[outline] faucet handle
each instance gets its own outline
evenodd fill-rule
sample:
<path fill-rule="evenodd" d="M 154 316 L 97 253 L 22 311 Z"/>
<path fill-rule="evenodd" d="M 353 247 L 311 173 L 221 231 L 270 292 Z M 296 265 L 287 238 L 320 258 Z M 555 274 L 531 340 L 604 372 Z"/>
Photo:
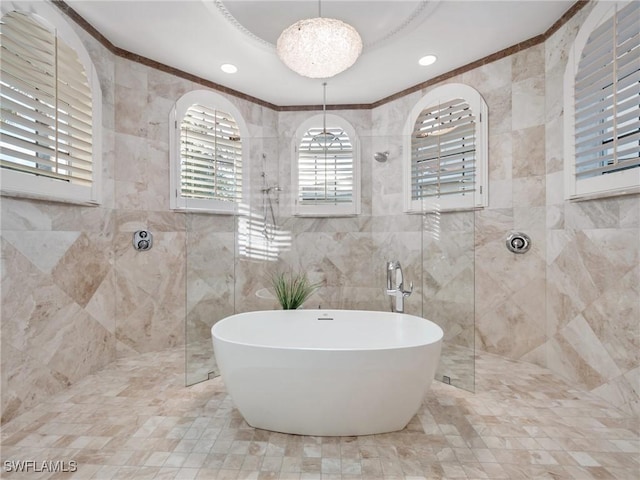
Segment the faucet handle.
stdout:
<path fill-rule="evenodd" d="M 411 281 L 409 286 L 409 290 L 406 290 L 402 289 L 402 295 L 405 297 L 407 297 L 411 295 L 414 286 L 412 281 Z"/>

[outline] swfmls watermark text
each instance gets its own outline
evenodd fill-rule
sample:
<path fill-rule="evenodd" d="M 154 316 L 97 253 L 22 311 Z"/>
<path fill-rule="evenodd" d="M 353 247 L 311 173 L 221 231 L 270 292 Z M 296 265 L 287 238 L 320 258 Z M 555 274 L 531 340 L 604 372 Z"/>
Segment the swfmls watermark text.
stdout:
<path fill-rule="evenodd" d="M 77 471 L 78 467 L 78 463 L 73 460 L 44 460 L 40 461 L 36 460 L 5 460 L 3 463 L 3 470 L 7 473 L 39 473 L 43 472 L 60 473 L 72 473 Z"/>

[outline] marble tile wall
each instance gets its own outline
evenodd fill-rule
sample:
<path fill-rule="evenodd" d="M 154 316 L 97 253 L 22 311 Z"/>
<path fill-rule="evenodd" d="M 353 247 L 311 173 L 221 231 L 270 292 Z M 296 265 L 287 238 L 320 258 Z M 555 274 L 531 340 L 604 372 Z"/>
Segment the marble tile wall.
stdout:
<path fill-rule="evenodd" d="M 538 45 L 463 75 L 462 81 L 473 86 L 485 97 L 489 108 L 489 207 L 476 213 L 475 237 L 476 321 L 476 347 L 505 357 L 519 359 L 544 342 L 544 315 L 540 315 L 539 306 L 545 304 L 544 269 L 545 238 L 544 231 L 544 45 Z M 532 238 L 532 248 L 526 255 L 515 255 L 505 248 L 506 237 L 513 231 L 520 231 Z"/>
<path fill-rule="evenodd" d="M 216 321 L 233 313 L 245 303 L 237 278 L 236 258 L 239 239 L 238 227 L 245 212 L 252 212 L 260 198 L 261 177 L 259 173 L 265 163 L 274 164 L 277 142 L 275 113 L 260 106 L 229 96 L 242 113 L 251 134 L 242 147 L 248 149 L 250 165 L 246 170 L 244 180 L 250 184 L 249 202 L 243 206 L 240 217 L 177 212 L 169 210 L 169 114 L 175 102 L 186 92 L 204 88 L 197 84 L 119 57 L 116 61 L 116 97 L 120 98 L 116 110 L 116 143 L 121 149 L 117 161 L 115 213 L 117 220 L 115 249 L 117 281 L 118 352 L 120 356 L 164 349 L 187 342 L 193 349 L 187 348 L 187 354 L 201 357 L 202 343 L 210 343 L 210 328 Z M 144 227 L 154 233 L 154 246 L 149 252 L 135 252 L 131 247 L 131 237 L 134 231 Z M 189 382 L 195 371 L 189 368 L 186 375 Z M 193 366 L 198 371 L 206 371 L 199 366 Z"/>
<path fill-rule="evenodd" d="M 188 309 L 190 321 L 197 322 L 212 305 L 211 292 L 215 292 L 213 312 L 206 321 L 212 322 L 229 314 L 228 299 L 233 297 L 233 283 L 220 282 L 214 269 L 198 268 L 191 268 L 189 281 L 195 286 L 186 293 L 187 269 L 199 261 L 203 249 L 208 260 L 221 252 L 223 259 L 214 264 L 219 268 L 233 266 L 235 239 L 233 219 L 208 216 L 206 221 L 198 223 L 197 217 L 169 211 L 168 117 L 172 105 L 182 94 L 202 86 L 157 70 L 113 55 L 98 42 L 70 21 L 90 53 L 98 71 L 103 97 L 103 166 L 102 179 L 103 201 L 100 207 L 85 207 L 3 197 L 0 206 L 2 210 L 2 367 L 2 424 L 51 395 L 120 357 L 164 349 L 185 344 L 185 313 Z M 269 136 L 275 139 L 276 114 L 246 101 L 234 99 L 248 124 L 253 137 Z M 132 234 L 139 229 L 149 229 L 154 235 L 154 246 L 149 252 L 135 252 L 132 247 Z M 232 277 L 233 267 L 221 279 Z M 197 287 L 208 285 L 208 294 Z M 204 241 L 202 231 L 211 233 Z"/>
<path fill-rule="evenodd" d="M 490 120 L 489 131 L 489 207 L 474 214 L 475 254 L 469 265 L 475 267 L 475 332 L 471 325 L 454 319 L 470 316 L 461 306 L 442 315 L 436 306 L 446 289 L 441 283 L 433 281 L 434 273 L 445 271 L 450 276 L 459 265 L 458 261 L 464 242 L 454 235 L 445 242 L 430 244 L 429 220 L 424 221 L 423 254 L 425 286 L 424 315 L 436 319 L 452 337 L 462 334 L 455 342 L 474 332 L 476 348 L 508 358 L 532 362 L 544 366 L 628 412 L 637 414 L 640 409 L 640 293 L 640 199 L 639 195 L 577 203 L 565 201 L 563 193 L 563 80 L 568 48 L 592 7 L 588 6 L 544 43 L 447 80 L 471 85 L 479 91 L 488 103 Z M 373 110 L 373 135 L 395 133 L 398 137 L 390 148 L 401 151 L 400 130 L 412 106 L 424 94 L 426 89 Z M 385 197 L 384 208 L 399 209 L 396 172 L 385 171 L 380 182 L 376 182 L 374 164 L 373 199 Z M 522 231 L 532 237 L 533 249 L 525 255 L 514 255 L 507 251 L 503 242 L 511 231 Z M 454 284 L 447 285 L 460 293 L 467 283 Z M 453 250 L 440 257 L 444 245 Z M 439 269 L 438 260 L 449 265 Z M 453 215 L 442 214 L 440 221 Z"/>
<path fill-rule="evenodd" d="M 96 371 L 115 359 L 115 277 L 112 248 L 112 219 L 109 209 L 80 208 L 2 198 L 2 329 L 1 364 L 2 386 L 2 422 L 6 421 L 87 375 Z"/>
<path fill-rule="evenodd" d="M 395 215 L 381 216 L 371 213 L 375 203 L 373 182 L 373 139 L 370 135 L 371 111 L 359 110 L 337 112 L 354 125 L 359 136 L 362 168 L 361 191 L 362 214 L 356 217 L 326 218 L 296 217 L 292 216 L 291 161 L 292 138 L 298 125 L 319 112 L 279 112 L 278 117 L 278 142 L 275 151 L 271 152 L 271 145 L 267 145 L 268 159 L 275 159 L 267 168 L 268 185 L 276 184 L 282 189 L 275 197 L 277 230 L 284 245 L 274 261 L 261 261 L 238 252 L 236 266 L 236 308 L 238 312 L 277 307 L 277 302 L 264 291 L 270 288 L 270 278 L 277 271 L 307 272 L 311 281 L 323 285 L 306 303 L 307 308 L 328 308 L 386 310 L 390 309 L 389 298 L 384 295 L 385 275 L 385 261 L 397 258 L 403 263 L 406 277 L 416 284 L 416 292 L 407 302 L 407 311 L 421 314 L 420 287 L 420 267 L 421 249 L 414 246 L 420 245 L 420 217 L 413 217 L 410 222 L 396 222 Z M 264 197 L 260 191 L 262 180 L 254 168 L 252 175 L 251 210 L 263 219 Z"/>
<path fill-rule="evenodd" d="M 176 98 L 193 87 L 188 82 L 175 80 L 160 72 L 122 58 L 115 58 L 116 81 L 115 86 L 116 110 L 116 149 L 114 250 L 117 292 L 116 290 L 117 347 L 119 356 L 130 355 L 178 345 L 184 343 L 184 326 L 175 319 L 184 318 L 185 306 L 185 288 L 184 284 L 186 243 L 184 214 L 169 211 L 169 128 L 168 124 L 169 112 Z M 153 235 L 153 249 L 144 252 L 133 250 L 131 241 L 134 231 L 147 228 Z"/>
<path fill-rule="evenodd" d="M 546 314 L 547 342 L 533 354 L 546 360 L 546 366 L 570 381 L 598 395 L 610 404 L 640 416 L 640 195 L 576 202 L 564 201 L 563 168 L 563 122 L 562 101 L 564 93 L 563 77 L 569 48 L 580 26 L 591 10 L 591 4 L 547 41 L 545 61 L 546 97 L 545 145 L 546 219 Z"/>
<path fill-rule="evenodd" d="M 374 213 L 377 190 L 374 186 L 374 167 L 373 148 L 375 139 L 371 137 L 371 112 L 366 110 L 350 110 L 337 112 L 353 125 L 359 138 L 361 170 L 361 214 L 356 217 L 334 218 L 292 217 L 291 174 L 291 140 L 298 125 L 319 112 L 280 112 L 278 132 L 281 142 L 279 175 L 280 181 L 284 186 L 280 211 L 284 228 L 292 233 L 292 249 L 281 256 L 283 268 L 310 272 L 311 281 L 322 282 L 322 287 L 308 303 L 311 307 L 380 310 L 389 310 L 389 297 L 384 295 L 386 260 L 399 259 L 404 267 L 405 277 L 420 287 L 420 249 L 413 248 L 415 242 L 420 243 L 420 223 L 415 221 L 410 224 L 396 224 Z M 421 308 L 418 292 L 406 301 L 407 312 L 421 313 Z"/>
<path fill-rule="evenodd" d="M 100 207 L 90 207 L 16 198 L 2 197 L 0 204 L 1 223 L 0 228 L 2 285 L 1 292 L 1 368 L 1 424 L 6 422 L 84 377 L 101 369 L 116 358 L 116 271 L 113 245 L 115 218 L 114 214 L 115 124 L 113 87 L 114 77 L 113 62 L 109 53 L 82 30 L 76 27 L 76 32 L 85 43 L 97 69 L 103 94 L 102 117 L 103 134 L 102 141 L 102 203 Z"/>

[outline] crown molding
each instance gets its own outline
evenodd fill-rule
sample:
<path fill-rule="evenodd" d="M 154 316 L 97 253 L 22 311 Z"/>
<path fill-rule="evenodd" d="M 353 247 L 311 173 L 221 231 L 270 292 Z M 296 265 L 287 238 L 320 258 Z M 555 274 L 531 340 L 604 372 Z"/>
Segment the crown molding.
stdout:
<path fill-rule="evenodd" d="M 321 105 L 277 105 L 167 65 L 133 53 L 116 46 L 81 16 L 63 0 L 51 0 L 53 4 L 99 42 L 108 50 L 115 55 L 176 76 L 215 90 L 253 103 L 277 111 L 311 111 L 323 109 Z M 536 36 L 448 72 L 425 81 L 369 104 L 349 104 L 327 105 L 326 110 L 370 110 L 458 75 L 509 56 L 513 54 L 544 42 L 592 0 L 578 0 L 545 32 Z M 248 33 L 267 45 L 271 44 L 257 37 L 247 30 Z"/>

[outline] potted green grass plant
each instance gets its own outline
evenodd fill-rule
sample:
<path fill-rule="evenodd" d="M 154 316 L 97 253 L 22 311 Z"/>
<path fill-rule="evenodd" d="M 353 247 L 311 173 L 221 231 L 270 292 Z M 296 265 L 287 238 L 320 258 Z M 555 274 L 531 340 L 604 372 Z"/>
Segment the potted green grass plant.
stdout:
<path fill-rule="evenodd" d="M 321 283 L 311 283 L 305 273 L 294 274 L 291 272 L 287 273 L 279 272 L 272 276 L 272 284 L 277 299 L 283 309 L 298 309 L 319 287 Z"/>

